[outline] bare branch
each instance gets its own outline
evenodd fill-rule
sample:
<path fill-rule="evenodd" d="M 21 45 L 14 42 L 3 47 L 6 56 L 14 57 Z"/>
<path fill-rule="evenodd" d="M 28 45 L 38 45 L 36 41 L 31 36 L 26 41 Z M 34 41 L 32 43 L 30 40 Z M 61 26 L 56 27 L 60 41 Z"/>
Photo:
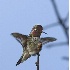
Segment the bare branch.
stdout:
<path fill-rule="evenodd" d="M 69 57 L 63 56 L 62 59 L 65 60 L 69 61 Z"/>
<path fill-rule="evenodd" d="M 61 24 L 58 24 L 61 22 L 55 22 L 57 23 L 53 23 L 49 25 L 43 27 L 45 31 L 47 29 L 48 29 L 52 27 L 55 27 Z M 61 21 L 65 22 L 69 19 L 66 18 Z M 67 30 L 70 28 L 66 27 Z"/>
<path fill-rule="evenodd" d="M 69 27 L 65 28 L 68 30 L 69 30 Z"/>
<path fill-rule="evenodd" d="M 69 44 L 69 38 L 66 28 L 65 24 L 62 20 L 58 11 L 56 4 L 54 0 L 50 0 L 52 1 L 52 4 L 54 8 L 56 15 L 60 23 L 59 23 L 62 27 L 65 34 L 67 38 Z"/>
<path fill-rule="evenodd" d="M 45 30 L 52 27 L 58 26 L 59 24 L 58 23 L 60 22 L 55 22 L 57 23 L 53 23 L 49 25 L 43 27 L 44 29 Z"/>
<path fill-rule="evenodd" d="M 69 13 L 68 11 L 66 18 L 65 17 L 64 22 L 66 22 L 69 18 Z"/>

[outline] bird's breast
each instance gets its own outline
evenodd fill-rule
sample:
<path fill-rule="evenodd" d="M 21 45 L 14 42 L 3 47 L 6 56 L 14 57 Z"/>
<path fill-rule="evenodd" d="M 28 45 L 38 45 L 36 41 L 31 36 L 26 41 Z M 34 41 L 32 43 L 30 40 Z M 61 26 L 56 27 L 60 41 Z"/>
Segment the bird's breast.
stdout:
<path fill-rule="evenodd" d="M 34 38 L 30 38 L 27 42 L 27 48 L 29 52 L 30 55 L 34 55 L 38 53 L 40 50 L 39 48 L 41 48 L 39 44 L 40 42 L 40 38 L 38 37 L 32 37 Z"/>

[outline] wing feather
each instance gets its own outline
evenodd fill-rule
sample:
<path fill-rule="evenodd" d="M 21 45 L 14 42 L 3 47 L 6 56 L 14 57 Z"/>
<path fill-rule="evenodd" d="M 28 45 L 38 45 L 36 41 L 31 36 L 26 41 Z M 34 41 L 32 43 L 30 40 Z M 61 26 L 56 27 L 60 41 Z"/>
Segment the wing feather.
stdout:
<path fill-rule="evenodd" d="M 11 33 L 12 36 L 21 44 L 23 48 L 26 47 L 27 43 L 27 38 L 28 36 L 27 35 L 23 35 L 19 33 Z"/>
<path fill-rule="evenodd" d="M 41 38 L 42 45 L 43 44 L 45 44 L 51 42 L 58 40 L 57 39 L 53 37 L 43 37 L 45 38 Z"/>

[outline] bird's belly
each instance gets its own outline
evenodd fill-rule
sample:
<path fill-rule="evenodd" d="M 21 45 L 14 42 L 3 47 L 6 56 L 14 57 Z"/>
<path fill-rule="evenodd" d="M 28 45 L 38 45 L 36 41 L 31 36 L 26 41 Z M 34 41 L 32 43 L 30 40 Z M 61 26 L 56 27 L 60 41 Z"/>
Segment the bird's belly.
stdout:
<path fill-rule="evenodd" d="M 33 51 L 28 53 L 33 56 L 34 56 L 38 53 L 35 51 Z"/>
<path fill-rule="evenodd" d="M 37 52 L 38 54 L 37 45 L 30 45 L 32 46 L 28 46 L 28 48 L 27 48 L 29 52 L 30 55 L 35 55 Z"/>

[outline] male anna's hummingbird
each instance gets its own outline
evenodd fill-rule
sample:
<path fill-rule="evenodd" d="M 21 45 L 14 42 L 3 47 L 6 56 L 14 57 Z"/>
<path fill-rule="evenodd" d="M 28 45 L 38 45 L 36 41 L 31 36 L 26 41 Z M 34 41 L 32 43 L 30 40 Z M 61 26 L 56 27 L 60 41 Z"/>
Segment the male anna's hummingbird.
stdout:
<path fill-rule="evenodd" d="M 50 37 L 48 37 L 40 38 L 41 33 L 46 33 L 42 31 L 43 29 L 44 28 L 40 25 L 35 25 L 32 29 L 29 35 L 25 35 L 18 33 L 11 33 L 22 46 L 23 50 L 23 54 L 22 55 L 18 61 L 16 65 L 16 66 L 25 61 L 29 58 L 29 57 L 34 56 L 41 51 L 42 47 L 42 45 L 44 45 L 46 43 L 56 41 L 56 38 Z"/>

